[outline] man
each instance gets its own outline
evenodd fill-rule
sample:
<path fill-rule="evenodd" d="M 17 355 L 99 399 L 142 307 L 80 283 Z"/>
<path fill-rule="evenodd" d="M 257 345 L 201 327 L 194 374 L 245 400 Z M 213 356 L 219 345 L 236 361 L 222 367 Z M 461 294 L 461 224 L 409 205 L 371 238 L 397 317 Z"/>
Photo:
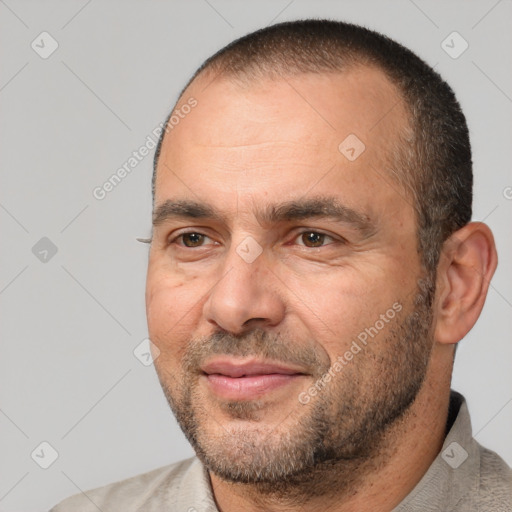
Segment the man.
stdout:
<path fill-rule="evenodd" d="M 502 459 L 473 440 L 467 406 L 462 396 L 449 390 L 456 345 L 477 322 L 498 260 L 492 234 L 486 224 L 471 222 L 472 176 L 470 143 L 465 119 L 450 87 L 428 66 L 408 50 L 374 31 L 341 22 L 310 20 L 275 25 L 239 39 L 208 59 L 188 83 L 167 121 L 155 159 L 153 227 L 146 290 L 147 317 L 158 376 L 175 416 L 198 457 L 76 496 L 55 507 L 54 511 L 323 511 L 512 511 L 511 470 Z"/>

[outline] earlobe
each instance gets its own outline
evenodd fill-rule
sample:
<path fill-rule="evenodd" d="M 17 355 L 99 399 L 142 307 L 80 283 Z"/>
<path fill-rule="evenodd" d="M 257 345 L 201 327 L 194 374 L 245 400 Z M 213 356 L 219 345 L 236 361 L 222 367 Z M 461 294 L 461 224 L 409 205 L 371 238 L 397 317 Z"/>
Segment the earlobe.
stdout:
<path fill-rule="evenodd" d="M 464 337 L 475 324 L 482 310 L 488 290 L 489 284 L 497 265 L 497 255 L 493 236 L 489 227 L 481 222 L 471 222 L 456 232 L 445 242 L 438 267 L 436 302 L 436 319 L 435 338 L 437 342 L 445 344 L 454 344 Z"/>

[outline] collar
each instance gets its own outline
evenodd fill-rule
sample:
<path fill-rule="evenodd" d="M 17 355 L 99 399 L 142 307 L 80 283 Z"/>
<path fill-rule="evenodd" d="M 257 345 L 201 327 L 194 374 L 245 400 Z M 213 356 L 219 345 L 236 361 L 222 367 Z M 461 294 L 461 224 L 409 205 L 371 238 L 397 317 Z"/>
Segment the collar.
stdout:
<path fill-rule="evenodd" d="M 392 512 L 405 512 L 413 510 L 432 511 L 442 510 L 449 511 L 457 507 L 474 489 L 478 489 L 480 478 L 480 452 L 478 443 L 473 439 L 471 422 L 466 402 L 463 396 L 455 391 L 451 391 L 447 426 L 448 432 L 440 452 L 428 470 L 410 494 L 395 508 Z M 469 512 L 478 511 L 468 503 L 463 510 Z"/>

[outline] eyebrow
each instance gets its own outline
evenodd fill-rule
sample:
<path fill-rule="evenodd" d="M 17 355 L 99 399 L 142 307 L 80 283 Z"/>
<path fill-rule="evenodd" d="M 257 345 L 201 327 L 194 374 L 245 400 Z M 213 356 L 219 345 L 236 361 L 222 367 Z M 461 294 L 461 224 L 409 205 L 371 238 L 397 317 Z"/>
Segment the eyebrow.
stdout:
<path fill-rule="evenodd" d="M 328 219 L 350 225 L 359 231 L 367 238 L 376 232 L 376 223 L 367 215 L 341 204 L 335 197 L 329 196 L 318 197 L 288 201 L 283 203 L 267 205 L 264 209 L 256 211 L 255 215 L 259 223 L 263 225 L 270 225 L 282 222 L 317 218 Z M 160 225 L 171 219 L 191 219 L 212 220 L 226 223 L 226 217 L 220 212 L 210 205 L 190 200 L 166 200 L 155 208 L 152 222 L 155 227 Z"/>

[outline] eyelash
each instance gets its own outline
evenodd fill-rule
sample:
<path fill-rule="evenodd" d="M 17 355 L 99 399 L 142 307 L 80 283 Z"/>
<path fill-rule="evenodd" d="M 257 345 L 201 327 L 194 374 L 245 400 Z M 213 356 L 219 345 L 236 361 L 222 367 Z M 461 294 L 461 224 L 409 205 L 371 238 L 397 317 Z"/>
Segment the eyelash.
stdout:
<path fill-rule="evenodd" d="M 298 233 L 297 234 L 294 239 L 295 240 L 305 234 L 313 234 L 322 235 L 328 239 L 332 240 L 333 242 L 325 244 L 321 246 L 317 247 L 309 247 L 304 244 L 297 244 L 303 247 L 311 249 L 319 249 L 335 242 L 339 242 L 343 243 L 343 240 L 337 240 L 332 236 L 322 232 L 310 229 L 304 230 Z M 183 242 L 183 236 L 190 234 L 194 234 L 201 235 L 207 238 L 211 238 L 207 235 L 198 231 L 187 231 L 183 232 L 169 240 L 169 245 L 176 243 L 180 238 Z M 176 244 L 180 247 L 186 249 L 192 249 L 204 247 L 203 245 L 196 247 L 187 247 L 186 245 Z"/>

